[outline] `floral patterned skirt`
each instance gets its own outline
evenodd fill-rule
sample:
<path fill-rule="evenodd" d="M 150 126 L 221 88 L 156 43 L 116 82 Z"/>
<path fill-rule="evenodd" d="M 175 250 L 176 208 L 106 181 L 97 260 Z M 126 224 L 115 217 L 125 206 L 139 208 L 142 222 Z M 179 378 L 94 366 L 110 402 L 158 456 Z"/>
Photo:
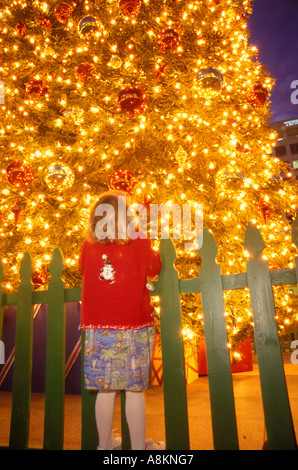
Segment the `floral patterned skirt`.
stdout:
<path fill-rule="evenodd" d="M 85 330 L 85 344 L 84 367 L 85 388 L 102 391 L 117 390 L 141 391 L 149 387 L 152 354 L 154 342 L 154 327 L 147 327 L 139 330 L 121 330 L 99 329 L 89 329 Z"/>

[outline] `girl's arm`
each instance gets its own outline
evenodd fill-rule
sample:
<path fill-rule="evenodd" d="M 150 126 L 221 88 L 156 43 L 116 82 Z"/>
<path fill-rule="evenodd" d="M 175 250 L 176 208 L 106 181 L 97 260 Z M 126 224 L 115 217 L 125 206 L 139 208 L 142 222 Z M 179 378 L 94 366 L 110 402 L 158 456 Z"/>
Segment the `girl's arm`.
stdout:
<path fill-rule="evenodd" d="M 147 263 L 147 267 L 146 272 L 148 276 L 152 278 L 159 274 L 161 270 L 162 264 L 160 257 L 158 252 L 153 250 L 154 249 L 150 248 L 149 257 L 148 255 Z"/>

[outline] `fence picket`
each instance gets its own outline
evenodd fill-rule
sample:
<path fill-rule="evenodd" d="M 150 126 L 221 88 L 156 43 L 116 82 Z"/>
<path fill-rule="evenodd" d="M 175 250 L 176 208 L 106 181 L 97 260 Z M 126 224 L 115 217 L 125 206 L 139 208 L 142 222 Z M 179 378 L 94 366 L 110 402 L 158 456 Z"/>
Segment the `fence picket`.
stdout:
<path fill-rule="evenodd" d="M 24 256 L 22 261 L 20 270 L 21 282 L 18 289 L 16 322 L 15 343 L 15 354 L 13 384 L 12 407 L 11 419 L 10 440 L 10 449 L 27 449 L 29 440 L 29 427 L 31 396 L 32 355 L 33 337 L 33 308 L 32 301 L 33 285 L 31 281 L 32 273 L 31 255 L 27 252 Z"/>
<path fill-rule="evenodd" d="M 160 310 L 161 308 L 160 318 L 161 342 L 163 362 L 166 366 L 163 370 L 164 396 L 165 419 L 166 425 L 166 448 L 172 450 L 182 449 L 186 450 L 189 449 L 188 419 L 184 360 L 184 355 L 180 307 L 179 286 L 178 274 L 173 265 L 176 258 L 175 248 L 171 239 L 162 239 L 160 245 L 160 254 L 162 261 L 162 269 L 159 276 Z"/>
<path fill-rule="evenodd" d="M 64 268 L 62 255 L 60 250 L 56 248 L 53 253 L 49 269 L 51 277 L 48 288 L 47 336 L 46 363 L 45 396 L 44 446 L 44 449 L 51 450 L 58 450 L 63 449 L 64 425 L 64 402 L 65 380 L 65 319 L 64 296 L 64 284 L 61 277 Z"/>
<path fill-rule="evenodd" d="M 250 223 L 246 229 L 244 246 L 252 255 L 247 264 L 247 272 L 254 326 L 254 334 L 260 377 L 263 404 L 269 449 L 283 450 L 296 449 L 296 443 L 284 372 L 278 332 L 275 317 L 275 311 L 274 300 L 268 264 L 261 256 L 265 245 L 261 233 Z"/>
<path fill-rule="evenodd" d="M 208 374 L 211 408 L 214 446 L 215 450 L 223 449 L 227 450 L 238 449 L 238 440 L 233 389 L 229 352 L 227 346 L 228 342 L 225 315 L 224 317 L 225 308 L 223 296 L 222 278 L 220 268 L 214 261 L 218 251 L 214 238 L 207 230 L 204 230 L 204 242 L 199 252 L 202 259 L 202 265 L 199 271 L 204 321 L 204 332 L 206 344 L 206 350 Z"/>

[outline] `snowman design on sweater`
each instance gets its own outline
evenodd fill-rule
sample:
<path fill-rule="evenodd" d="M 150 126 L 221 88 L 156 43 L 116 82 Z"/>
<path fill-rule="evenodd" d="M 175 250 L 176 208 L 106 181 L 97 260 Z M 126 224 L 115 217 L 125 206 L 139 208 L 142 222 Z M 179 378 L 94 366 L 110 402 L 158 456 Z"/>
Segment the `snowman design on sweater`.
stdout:
<path fill-rule="evenodd" d="M 100 273 L 99 278 L 101 280 L 108 280 L 110 284 L 114 283 L 115 281 L 114 275 L 116 273 L 112 266 L 110 261 L 106 254 L 102 255 L 102 256 L 104 263 L 104 267 L 100 269 Z"/>

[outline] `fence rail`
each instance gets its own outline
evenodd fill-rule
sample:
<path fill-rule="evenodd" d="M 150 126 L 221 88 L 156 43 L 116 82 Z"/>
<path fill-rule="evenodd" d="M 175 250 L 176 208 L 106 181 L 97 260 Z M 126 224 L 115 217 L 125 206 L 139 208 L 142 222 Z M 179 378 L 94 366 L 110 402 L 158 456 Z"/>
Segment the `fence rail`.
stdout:
<path fill-rule="evenodd" d="M 189 450 L 189 431 L 180 303 L 180 293 L 201 293 L 204 322 L 214 449 L 239 449 L 233 389 L 225 319 L 224 290 L 249 288 L 253 315 L 255 343 L 259 366 L 262 397 L 269 449 L 297 449 L 275 317 L 275 310 L 272 286 L 298 283 L 298 257 L 294 259 L 295 267 L 290 269 L 269 270 L 268 264 L 262 257 L 264 242 L 259 232 L 251 223 L 246 228 L 244 246 L 251 253 L 246 272 L 234 275 L 221 275 L 220 268 L 216 263 L 217 247 L 213 237 L 205 228 L 203 245 L 199 252 L 202 262 L 199 278 L 180 280 L 174 266 L 176 252 L 171 239 L 162 239 L 160 243 L 160 255 L 164 263 L 153 293 L 160 296 L 160 325 L 162 346 L 166 448 L 170 450 Z M 61 278 L 63 270 L 63 256 L 58 248 L 54 250 L 49 270 L 51 275 L 48 290 L 35 292 L 31 281 L 32 267 L 30 254 L 26 253 L 22 261 L 20 270 L 21 280 L 17 293 L 5 293 L 1 283 L 4 278 L 2 263 L 0 263 L 0 296 L 3 306 L 17 305 L 11 422 L 9 448 L 14 449 L 28 449 L 31 390 L 34 305 L 46 303 L 48 307 L 45 394 L 44 449 L 63 449 L 64 425 L 65 366 L 65 302 L 81 301 L 81 288 L 65 288 Z M 82 450 L 95 449 L 97 444 L 97 433 L 94 412 L 95 394 L 84 389 L 83 366 L 82 369 Z M 125 394 L 121 395 L 123 449 L 130 449 L 129 434 L 124 414 Z M 298 247 L 298 219 L 292 226 L 292 241 Z M 84 332 L 81 336 L 81 358 L 84 352 Z M 1 308 L 0 323 L 0 333 L 2 329 L 3 317 Z"/>

